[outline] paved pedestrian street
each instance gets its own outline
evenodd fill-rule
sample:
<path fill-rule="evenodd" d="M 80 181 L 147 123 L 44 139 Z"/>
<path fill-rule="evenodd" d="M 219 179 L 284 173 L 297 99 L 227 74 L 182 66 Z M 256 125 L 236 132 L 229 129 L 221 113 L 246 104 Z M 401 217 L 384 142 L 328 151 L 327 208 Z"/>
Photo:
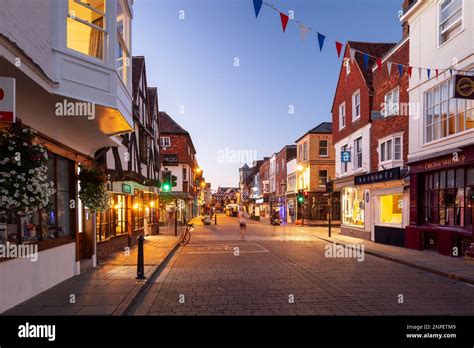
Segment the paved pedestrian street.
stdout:
<path fill-rule="evenodd" d="M 138 299 L 129 314 L 166 315 L 468 315 L 474 314 L 474 286 L 367 254 L 359 262 L 356 257 L 350 258 L 339 257 L 331 258 L 325 256 L 327 242 L 317 237 L 327 232 L 326 228 L 283 226 L 271 226 L 263 222 L 253 222 L 248 225 L 246 241 L 240 240 L 237 219 L 219 215 L 217 226 L 198 226 L 193 233 L 189 244 L 179 249 L 161 273 Z"/>

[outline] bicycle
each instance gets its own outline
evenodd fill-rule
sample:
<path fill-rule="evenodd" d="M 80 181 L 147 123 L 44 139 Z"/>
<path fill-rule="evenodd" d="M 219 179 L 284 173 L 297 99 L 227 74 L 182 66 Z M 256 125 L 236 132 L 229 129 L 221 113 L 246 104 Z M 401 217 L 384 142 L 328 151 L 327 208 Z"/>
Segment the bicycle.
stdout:
<path fill-rule="evenodd" d="M 192 223 L 188 223 L 187 222 L 185 231 L 183 233 L 180 238 L 179 243 L 182 246 L 184 246 L 188 244 L 191 237 L 190 231 L 191 233 L 195 228 L 194 224 Z"/>

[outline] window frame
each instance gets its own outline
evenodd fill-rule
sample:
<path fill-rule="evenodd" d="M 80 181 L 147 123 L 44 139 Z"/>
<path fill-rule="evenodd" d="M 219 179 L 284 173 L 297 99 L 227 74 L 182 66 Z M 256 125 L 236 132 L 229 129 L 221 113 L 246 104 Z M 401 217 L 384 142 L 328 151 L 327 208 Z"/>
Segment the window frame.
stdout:
<path fill-rule="evenodd" d="M 398 134 L 393 134 L 389 136 L 378 140 L 378 155 L 379 165 L 387 164 L 395 162 L 403 161 L 403 133 L 396 133 Z M 400 158 L 396 159 L 396 141 L 398 138 L 400 141 Z M 388 149 L 387 145 L 390 140 L 391 142 L 391 148 L 390 159 L 388 159 Z"/>
<path fill-rule="evenodd" d="M 352 95 L 352 122 L 354 122 L 361 118 L 361 96 L 360 89 L 357 89 Z M 358 104 L 356 104 L 356 98 L 358 95 Z M 356 111 L 358 105 L 358 114 L 356 114 Z"/>
<path fill-rule="evenodd" d="M 339 130 L 341 130 L 345 128 L 346 126 L 346 110 L 345 101 L 339 104 Z M 343 112 L 340 111 L 342 110 Z"/>
<path fill-rule="evenodd" d="M 353 169 L 356 170 L 361 169 L 363 166 L 363 150 L 362 141 L 363 137 L 361 136 L 355 139 L 354 140 L 354 144 Z M 358 151 L 358 149 L 357 144 L 359 140 L 360 142 L 360 148 L 359 146 L 360 151 Z M 359 155 L 360 157 L 360 165 L 358 165 L 359 159 Z"/>
<path fill-rule="evenodd" d="M 441 31 L 441 26 L 449 20 L 457 11 L 450 16 L 446 18 L 442 23 L 441 18 L 442 13 L 441 6 L 448 0 L 441 0 L 437 5 L 437 48 L 441 47 L 450 41 L 458 35 L 464 30 L 464 0 L 460 0 L 461 2 L 461 6 L 460 10 L 461 12 L 460 17 L 456 20 L 448 27 Z M 460 24 L 460 30 L 450 38 L 442 42 L 443 34 L 447 33 Z M 448 8 L 452 3 L 447 6 Z"/>
<path fill-rule="evenodd" d="M 400 107 L 399 106 L 400 102 L 399 97 L 400 99 L 399 86 L 397 86 L 391 90 L 387 93 L 385 94 L 384 99 L 385 108 L 384 109 L 383 115 L 385 118 L 399 114 Z M 395 103 L 393 102 L 395 94 L 397 97 L 397 102 Z M 388 103 L 389 98 L 391 98 L 391 104 Z"/>
<path fill-rule="evenodd" d="M 160 139 L 160 145 L 161 147 L 165 147 L 167 148 L 171 147 L 171 138 L 168 136 L 161 136 Z M 167 140 L 167 145 L 165 144 L 166 142 L 165 140 Z"/>
<path fill-rule="evenodd" d="M 329 157 L 329 143 L 328 139 L 319 139 L 318 144 L 318 153 L 319 157 Z M 326 142 L 326 146 L 324 147 L 321 146 L 321 142 Z M 321 149 L 325 149 L 326 154 L 321 154 Z"/>
<path fill-rule="evenodd" d="M 324 170 L 318 170 L 318 187 L 326 187 L 326 183 L 328 182 L 329 178 L 328 176 L 329 174 L 327 169 L 322 169 Z M 321 179 L 324 178 L 326 178 L 325 179 L 324 183 L 321 183 Z M 321 176 L 322 171 L 323 173 L 324 171 L 326 175 L 325 176 Z"/>

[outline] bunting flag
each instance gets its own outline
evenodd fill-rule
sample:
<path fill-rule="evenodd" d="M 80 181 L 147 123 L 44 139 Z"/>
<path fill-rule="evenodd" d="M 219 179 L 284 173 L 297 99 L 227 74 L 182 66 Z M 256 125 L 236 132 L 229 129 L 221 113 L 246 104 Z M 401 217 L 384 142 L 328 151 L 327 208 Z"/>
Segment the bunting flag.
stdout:
<path fill-rule="evenodd" d="M 381 58 L 377 58 L 376 62 L 377 64 L 377 66 L 380 72 L 382 65 L 382 60 Z"/>
<path fill-rule="evenodd" d="M 355 54 L 356 52 L 354 48 L 350 48 L 350 56 L 351 62 L 352 64 L 355 58 Z"/>
<path fill-rule="evenodd" d="M 343 44 L 337 41 L 336 40 L 335 44 L 337 52 L 338 58 L 340 58 L 340 56 L 342 49 Z"/>
<path fill-rule="evenodd" d="M 255 11 L 256 18 L 257 18 L 262 6 L 263 2 L 262 0 L 253 0 L 254 7 Z"/>
<path fill-rule="evenodd" d="M 309 31 L 309 28 L 308 28 L 301 23 L 299 24 L 300 28 L 300 32 L 302 40 L 305 41 L 307 35 Z"/>
<path fill-rule="evenodd" d="M 368 68 L 369 58 L 369 56 L 365 53 L 363 53 L 363 57 L 364 67 L 366 69 Z"/>
<path fill-rule="evenodd" d="M 288 22 L 289 18 L 288 15 L 284 14 L 285 13 L 280 12 L 281 23 L 282 25 L 283 32 L 285 32 Z"/>
<path fill-rule="evenodd" d="M 280 13 L 280 16 L 283 32 L 285 32 L 289 20 L 289 16 L 282 12 L 268 0 L 253 0 L 254 9 L 256 18 L 257 18 L 261 10 L 263 4 Z M 400 76 L 402 76 L 404 66 L 411 79 L 413 68 L 418 69 L 420 81 L 422 78 L 422 70 L 426 70 L 427 76 L 430 80 L 431 72 L 432 68 L 416 67 L 412 67 L 407 64 L 390 61 L 387 60 L 387 69 L 390 76 L 392 64 L 397 64 Z M 382 67 L 382 57 L 378 57 L 356 49 L 349 47 L 349 53 L 352 64 L 354 60 L 356 52 L 363 55 L 364 66 L 367 70 L 369 63 L 369 57 L 375 60 L 379 69 Z M 307 35 L 310 31 L 317 34 L 320 51 L 322 51 L 326 36 L 298 21 L 295 22 L 299 23 L 302 40 L 305 41 Z M 450 76 L 452 77 L 454 72 L 463 74 L 467 74 L 469 70 L 458 70 L 451 68 L 444 69 L 434 68 L 436 75 L 438 79 L 440 70 L 444 77 L 449 69 Z M 342 50 L 344 44 L 339 41 L 334 40 L 335 42 L 338 58 L 340 58 Z"/>
<path fill-rule="evenodd" d="M 318 36 L 318 41 L 320 50 L 321 52 L 324 44 L 325 36 L 326 35 L 323 35 L 318 32 L 317 34 Z"/>

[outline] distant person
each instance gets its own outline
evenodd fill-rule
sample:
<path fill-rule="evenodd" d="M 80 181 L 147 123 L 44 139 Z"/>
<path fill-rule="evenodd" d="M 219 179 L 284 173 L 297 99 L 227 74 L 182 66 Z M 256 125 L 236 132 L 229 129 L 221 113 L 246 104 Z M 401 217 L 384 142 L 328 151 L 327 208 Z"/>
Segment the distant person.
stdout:
<path fill-rule="evenodd" d="M 246 230 L 247 221 L 248 217 L 248 214 L 243 207 L 240 207 L 238 215 L 239 221 L 240 231 L 240 235 L 242 240 L 245 240 Z"/>

